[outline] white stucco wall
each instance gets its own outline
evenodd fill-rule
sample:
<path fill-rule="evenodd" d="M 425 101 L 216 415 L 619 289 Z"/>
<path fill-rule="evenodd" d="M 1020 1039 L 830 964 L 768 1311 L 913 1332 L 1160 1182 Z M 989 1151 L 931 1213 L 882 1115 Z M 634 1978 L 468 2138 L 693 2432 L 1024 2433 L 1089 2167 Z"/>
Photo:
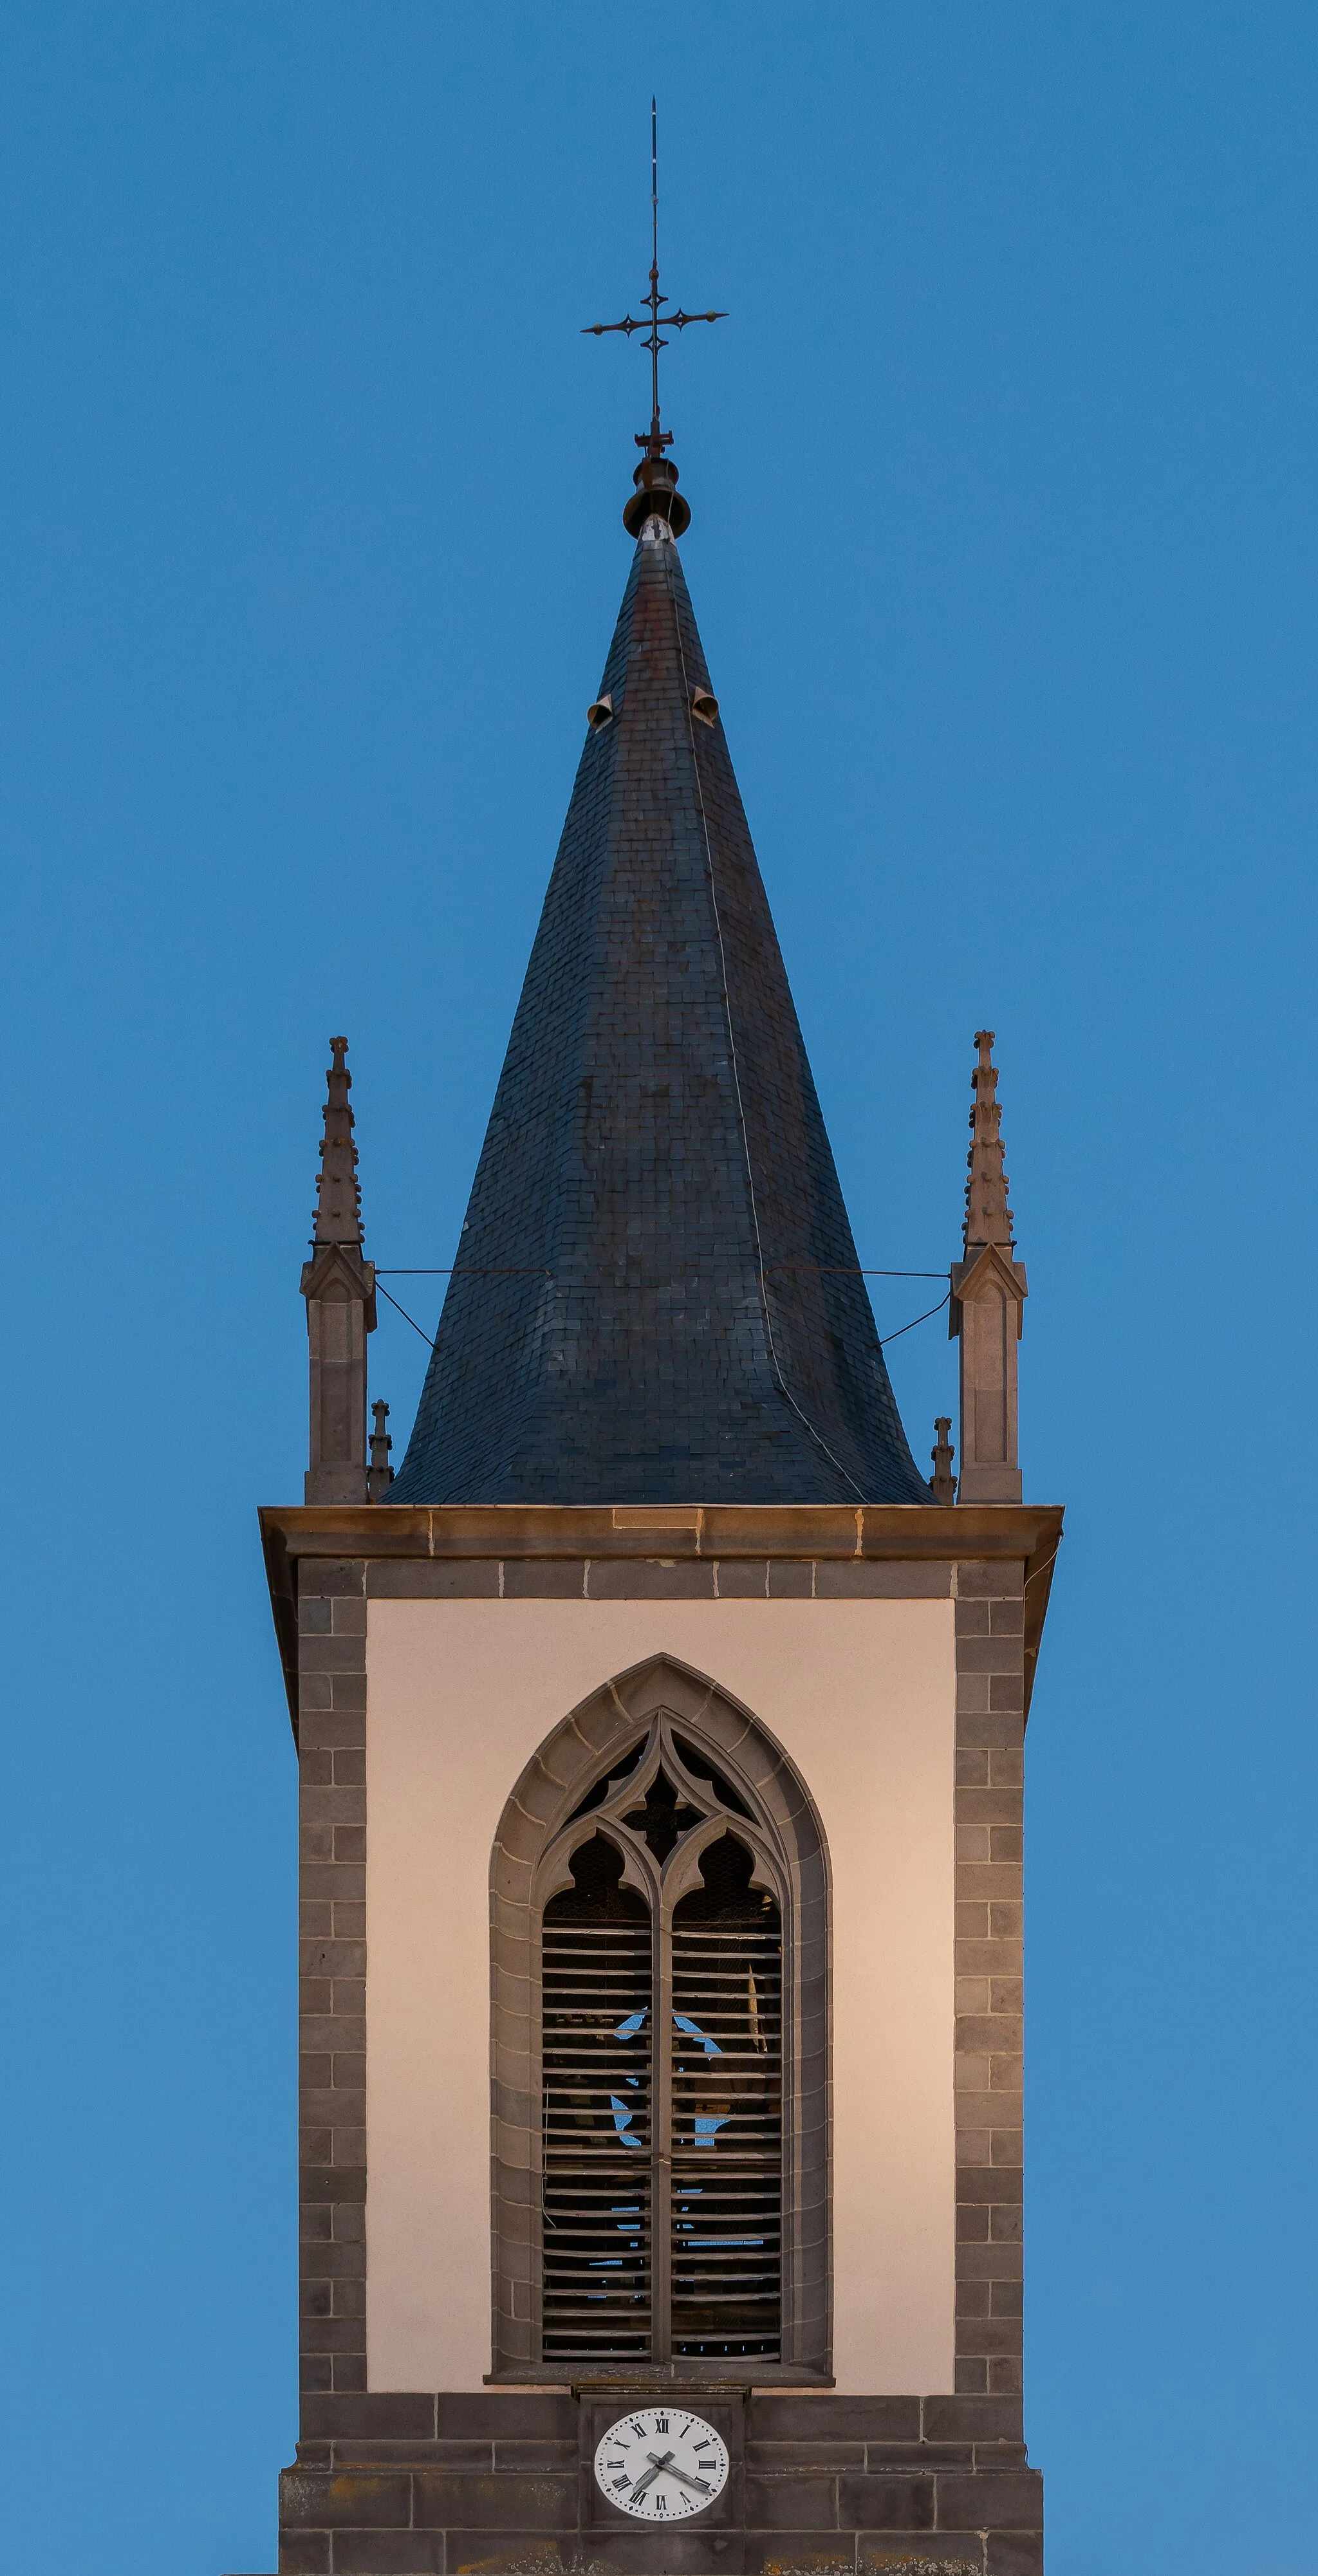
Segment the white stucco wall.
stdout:
<path fill-rule="evenodd" d="M 371 2389 L 477 2389 L 490 2366 L 489 1863 L 500 1814 L 524 1765 L 555 1724 L 610 1676 L 664 1650 L 711 1677 L 749 1708 L 791 1756 L 808 1784 L 827 1835 L 833 1880 L 835 2373 L 838 2389 L 860 2393 L 949 2392 L 954 2384 L 953 1858 L 954 1614 L 950 1601 L 470 1601 L 370 1603 L 368 1618 L 367 2126 L 368 2374 Z"/>

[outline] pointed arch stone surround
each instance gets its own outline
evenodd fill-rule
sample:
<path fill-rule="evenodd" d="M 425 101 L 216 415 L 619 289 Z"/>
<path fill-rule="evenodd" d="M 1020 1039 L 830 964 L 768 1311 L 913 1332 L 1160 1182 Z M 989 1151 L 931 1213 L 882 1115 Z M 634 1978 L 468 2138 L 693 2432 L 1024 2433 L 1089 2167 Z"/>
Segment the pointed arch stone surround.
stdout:
<path fill-rule="evenodd" d="M 755 2377 L 828 2380 L 831 2348 L 830 2169 L 829 1870 L 823 1830 L 801 1775 L 753 1714 L 709 1677 L 662 1653 L 604 1683 L 550 1733 L 518 1780 L 504 1810 L 491 1861 L 493 2377 L 523 2385 L 540 2378 L 561 2384 L 563 2365 L 540 2363 L 540 1891 L 535 1881 L 542 1856 L 588 1790 L 664 1716 L 709 1753 L 746 1796 L 754 1819 L 776 1855 L 784 1891 L 784 2192 L 782 2364 Z M 671 2375 L 710 2382 L 711 2365 L 670 2364 Z M 746 2379 L 745 2361 L 728 2366 L 729 2383 Z"/>

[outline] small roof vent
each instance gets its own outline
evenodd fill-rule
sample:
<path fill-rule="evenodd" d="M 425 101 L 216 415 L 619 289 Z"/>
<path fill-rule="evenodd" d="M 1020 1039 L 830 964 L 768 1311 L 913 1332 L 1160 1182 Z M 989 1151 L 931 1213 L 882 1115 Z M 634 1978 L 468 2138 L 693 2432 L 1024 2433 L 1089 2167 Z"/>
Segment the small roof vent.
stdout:
<path fill-rule="evenodd" d="M 598 731 L 607 726 L 614 719 L 614 710 L 611 694 L 605 694 L 587 708 L 587 722 L 591 729 Z"/>
<path fill-rule="evenodd" d="M 707 690 L 698 688 L 692 692 L 691 701 L 692 713 L 701 722 L 711 726 L 716 723 L 719 712 L 719 701 Z"/>

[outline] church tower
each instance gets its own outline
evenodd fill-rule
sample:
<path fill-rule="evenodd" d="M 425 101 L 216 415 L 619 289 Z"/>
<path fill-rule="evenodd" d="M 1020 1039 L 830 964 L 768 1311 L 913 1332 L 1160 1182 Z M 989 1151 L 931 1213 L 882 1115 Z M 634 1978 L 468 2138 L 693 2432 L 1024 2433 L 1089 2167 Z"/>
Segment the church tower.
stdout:
<path fill-rule="evenodd" d="M 1022 2447 L 1022 1769 L 1025 1720 L 1062 1514 L 1021 1500 L 1015 1377 L 1025 1277 L 1013 1244 L 989 1034 L 979 1035 L 965 1232 L 948 1305 L 961 1356 L 960 1478 L 940 1419 L 931 1479 L 918 1470 L 896 1407 L 680 561 L 688 510 L 655 418 L 624 515 L 633 554 L 411 1434 L 393 1475 L 382 1404 L 368 1445 L 366 1356 L 376 1279 L 364 1252 L 344 1039 L 334 1039 L 315 1242 L 302 1278 L 310 1335 L 311 1441 L 305 1501 L 261 1516 L 302 1778 L 302 2418 L 297 2460 L 281 2481 L 281 2569 L 311 2576 L 614 2569 L 621 2576 L 895 2568 L 1039 2576 L 1042 2486 Z"/>

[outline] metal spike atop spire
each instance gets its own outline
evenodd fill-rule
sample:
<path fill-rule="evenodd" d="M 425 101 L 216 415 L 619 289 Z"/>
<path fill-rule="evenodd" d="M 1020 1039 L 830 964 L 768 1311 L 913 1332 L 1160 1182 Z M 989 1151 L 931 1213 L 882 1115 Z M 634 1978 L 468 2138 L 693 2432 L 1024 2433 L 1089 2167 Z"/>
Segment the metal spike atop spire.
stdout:
<path fill-rule="evenodd" d="M 659 351 L 669 345 L 662 332 L 669 330 L 683 331 L 692 322 L 714 323 L 728 314 L 717 310 L 689 314 L 680 307 L 670 312 L 660 312 L 670 299 L 660 291 L 658 254 L 657 105 L 652 97 L 652 257 L 647 298 L 649 321 L 626 314 L 619 322 L 583 326 L 583 336 L 620 332 L 629 338 L 637 332 L 645 332 L 643 344 L 651 353 L 652 409 L 649 431 L 636 434 L 636 443 L 643 451 L 643 462 L 634 479 L 640 494 L 670 495 L 678 475 L 664 454 L 672 442 L 672 433 L 662 429 L 659 386 Z M 689 523 L 689 510 L 685 502 L 674 500 L 656 513 L 669 520 L 678 536 Z M 634 499 L 623 516 L 630 532 L 636 535 L 646 510 Z M 664 469 L 659 477 L 652 472 L 656 464 Z"/>
<path fill-rule="evenodd" d="M 313 1241 L 318 1244 L 362 1245 L 357 1149 L 353 1136 L 355 1121 L 348 1097 L 352 1079 L 346 1067 L 347 1037 L 338 1036 L 331 1038 L 332 1063 L 327 1076 L 328 1094 L 324 1110 L 324 1138 L 320 1147 L 321 1167 L 318 1179 Z"/>
<path fill-rule="evenodd" d="M 1008 1202 L 1008 1177 L 1004 1168 L 1004 1151 L 1000 1136 L 1001 1109 L 996 1097 L 998 1073 L 992 1062 L 993 1032 L 981 1030 L 974 1037 L 980 1058 L 971 1079 L 975 1102 L 970 1116 L 972 1143 L 967 1157 L 966 1212 L 963 1241 L 968 1255 L 973 1248 L 993 1244 L 1010 1252 L 1013 1245 L 1013 1224 Z"/>

